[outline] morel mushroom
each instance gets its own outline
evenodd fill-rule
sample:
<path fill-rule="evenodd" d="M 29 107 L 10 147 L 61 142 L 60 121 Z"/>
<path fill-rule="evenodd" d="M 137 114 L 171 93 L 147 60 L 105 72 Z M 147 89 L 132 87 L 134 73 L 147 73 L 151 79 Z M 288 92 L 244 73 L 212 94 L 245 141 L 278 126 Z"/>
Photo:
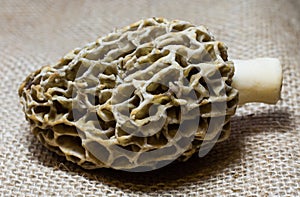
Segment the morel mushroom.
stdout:
<path fill-rule="evenodd" d="M 77 48 L 66 55 L 55 65 L 45 66 L 28 76 L 19 88 L 19 94 L 26 118 L 30 122 L 31 130 L 44 146 L 71 161 L 85 168 L 90 169 L 106 167 L 117 169 L 133 171 L 145 171 L 159 168 L 177 159 L 185 161 L 200 150 L 208 151 L 214 143 L 222 141 L 229 137 L 230 129 L 230 118 L 235 112 L 238 103 L 257 102 L 276 103 L 279 98 L 282 78 L 281 66 L 277 59 L 261 59 L 249 61 L 228 61 L 227 56 L 227 48 L 222 42 L 216 41 L 204 26 L 196 26 L 188 22 L 176 20 L 171 21 L 161 18 L 151 18 L 138 22 L 100 38 L 82 48 Z M 268 77 L 260 76 L 268 72 Z"/>

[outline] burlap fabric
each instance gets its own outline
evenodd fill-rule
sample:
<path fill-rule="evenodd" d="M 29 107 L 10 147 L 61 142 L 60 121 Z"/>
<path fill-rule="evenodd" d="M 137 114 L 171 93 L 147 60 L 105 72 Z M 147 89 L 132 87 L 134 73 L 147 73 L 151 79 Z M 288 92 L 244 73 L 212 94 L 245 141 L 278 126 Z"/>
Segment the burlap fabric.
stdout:
<path fill-rule="evenodd" d="M 181 1 L 70 1 L 50 1 L 28 0 L 10 1 L 0 0 L 0 119 L 0 194 L 4 196 L 146 196 L 271 196 L 300 196 L 300 99 L 299 47 L 300 33 L 300 2 L 272 0 L 264 1 Z M 224 41 L 229 46 L 229 54 L 231 58 L 278 57 L 283 64 L 284 76 L 282 99 L 275 107 L 262 104 L 249 104 L 239 109 L 232 121 L 232 133 L 230 139 L 219 144 L 204 158 L 193 158 L 185 163 L 177 163 L 155 171 L 144 173 L 133 173 L 104 169 L 90 171 L 84 170 L 45 149 L 31 134 L 20 105 L 17 93 L 18 86 L 28 74 L 43 65 L 53 63 L 69 50 L 95 40 L 99 36 L 110 32 L 113 28 L 127 25 L 140 19 L 159 15 L 170 19 L 181 19 L 208 26 L 218 40 Z"/>

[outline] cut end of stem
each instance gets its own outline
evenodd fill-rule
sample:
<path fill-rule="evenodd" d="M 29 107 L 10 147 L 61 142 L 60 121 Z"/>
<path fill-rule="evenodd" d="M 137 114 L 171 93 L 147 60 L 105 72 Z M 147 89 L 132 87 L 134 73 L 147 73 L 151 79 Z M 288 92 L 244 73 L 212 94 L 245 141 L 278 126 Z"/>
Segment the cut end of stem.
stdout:
<path fill-rule="evenodd" d="M 282 78 L 283 80 L 282 72 L 282 68 L 279 60 L 275 58 L 255 58 L 257 59 L 245 60 L 233 60 L 235 68 L 235 73 L 233 79 L 232 87 L 236 88 L 239 92 L 239 105 L 252 102 L 260 102 L 270 104 L 276 104 L 280 98 L 280 94 L 282 85 Z"/>

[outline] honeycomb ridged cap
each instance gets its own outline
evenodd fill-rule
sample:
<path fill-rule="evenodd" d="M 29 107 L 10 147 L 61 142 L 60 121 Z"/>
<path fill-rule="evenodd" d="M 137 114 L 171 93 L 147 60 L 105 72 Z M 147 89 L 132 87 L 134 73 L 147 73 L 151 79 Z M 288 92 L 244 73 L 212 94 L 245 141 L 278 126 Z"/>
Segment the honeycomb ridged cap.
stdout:
<path fill-rule="evenodd" d="M 196 26 L 188 22 L 177 20 L 171 21 L 161 18 L 149 18 L 115 31 L 81 48 L 77 48 L 66 55 L 56 64 L 43 67 L 28 76 L 19 88 L 19 94 L 26 118 L 30 123 L 31 129 L 44 146 L 71 161 L 87 169 L 107 167 L 124 170 L 142 171 L 151 170 L 165 165 L 176 159 L 185 161 L 201 148 L 208 146 L 211 142 L 224 140 L 229 136 L 230 128 L 230 116 L 234 115 L 238 100 L 238 91 L 231 86 L 234 70 L 233 63 L 227 60 L 227 48 L 222 42 L 216 41 L 208 30 L 203 26 Z M 219 118 L 223 118 L 221 124 L 209 129 L 210 122 Z"/>

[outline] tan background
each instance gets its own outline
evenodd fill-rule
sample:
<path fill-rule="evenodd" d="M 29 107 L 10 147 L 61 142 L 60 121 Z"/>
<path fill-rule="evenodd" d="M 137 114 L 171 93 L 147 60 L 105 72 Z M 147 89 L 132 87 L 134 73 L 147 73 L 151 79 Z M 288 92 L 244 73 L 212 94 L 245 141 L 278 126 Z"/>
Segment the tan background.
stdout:
<path fill-rule="evenodd" d="M 299 70 L 300 58 L 300 1 L 269 0 L 265 1 L 254 0 L 240 1 L 194 1 L 188 0 L 170 1 L 91 1 L 76 0 L 72 1 L 8 0 L 0 0 L 0 146 L 0 196 L 73 196 L 77 195 L 118 196 L 200 196 L 242 196 L 270 196 L 275 195 L 300 196 L 300 74 Z M 18 100 L 17 89 L 22 80 L 31 72 L 43 65 L 55 62 L 64 54 L 75 47 L 82 46 L 111 31 L 115 27 L 119 28 L 141 19 L 154 16 L 161 16 L 166 18 L 187 20 L 196 24 L 205 24 L 218 39 L 228 44 L 230 57 L 239 58 L 247 58 L 268 56 L 280 58 L 284 69 L 284 79 L 282 99 L 275 107 L 261 104 L 249 104 L 239 109 L 232 121 L 232 134 L 229 140 L 216 146 L 207 156 L 201 159 L 194 158 L 185 163 L 173 164 L 157 171 L 145 173 L 129 173 L 105 169 L 90 171 L 86 171 L 68 162 L 43 148 L 31 134 Z"/>

